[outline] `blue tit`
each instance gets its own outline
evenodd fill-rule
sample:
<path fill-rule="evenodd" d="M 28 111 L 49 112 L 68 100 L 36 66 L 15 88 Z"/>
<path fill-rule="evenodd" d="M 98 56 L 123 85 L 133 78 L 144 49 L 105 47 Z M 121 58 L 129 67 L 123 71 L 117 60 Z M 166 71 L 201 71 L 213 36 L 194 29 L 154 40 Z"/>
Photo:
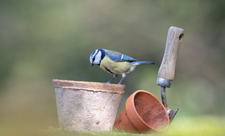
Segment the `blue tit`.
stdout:
<path fill-rule="evenodd" d="M 131 72 L 135 69 L 135 67 L 141 64 L 155 64 L 154 62 L 148 61 L 140 61 L 131 57 L 115 51 L 104 49 L 100 49 L 102 48 L 94 50 L 90 56 L 90 60 L 91 66 L 95 65 L 99 65 L 101 69 L 102 69 L 107 72 L 113 74 L 113 78 L 108 81 L 107 83 L 109 83 L 119 75 L 122 75 L 122 77 L 118 84 L 120 84 L 127 74 Z"/>

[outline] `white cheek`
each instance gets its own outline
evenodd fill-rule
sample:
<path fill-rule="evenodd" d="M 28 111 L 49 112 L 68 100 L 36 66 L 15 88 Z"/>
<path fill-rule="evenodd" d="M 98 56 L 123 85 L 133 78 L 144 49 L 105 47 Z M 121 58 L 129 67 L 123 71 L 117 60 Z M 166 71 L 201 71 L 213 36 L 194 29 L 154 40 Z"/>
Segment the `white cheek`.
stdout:
<path fill-rule="evenodd" d="M 100 51 L 97 55 L 96 53 L 95 59 L 93 63 L 94 64 L 100 64 L 101 58 L 101 53 Z"/>

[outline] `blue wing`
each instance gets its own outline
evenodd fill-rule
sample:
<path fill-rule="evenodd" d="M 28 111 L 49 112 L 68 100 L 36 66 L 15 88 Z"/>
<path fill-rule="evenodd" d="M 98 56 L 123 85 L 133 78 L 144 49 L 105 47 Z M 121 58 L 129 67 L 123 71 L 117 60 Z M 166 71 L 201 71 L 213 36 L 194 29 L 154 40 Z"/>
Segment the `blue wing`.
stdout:
<path fill-rule="evenodd" d="M 139 61 L 129 56 L 123 54 L 115 51 L 109 50 L 104 49 L 106 53 L 109 57 L 110 59 L 117 62 L 121 62 L 126 61 L 130 62 Z"/>

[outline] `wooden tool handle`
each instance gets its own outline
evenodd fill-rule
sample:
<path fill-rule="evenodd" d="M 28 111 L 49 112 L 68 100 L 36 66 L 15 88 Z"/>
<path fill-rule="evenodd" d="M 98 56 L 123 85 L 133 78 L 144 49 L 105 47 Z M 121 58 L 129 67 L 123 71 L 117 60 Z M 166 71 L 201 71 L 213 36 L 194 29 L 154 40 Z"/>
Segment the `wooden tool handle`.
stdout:
<path fill-rule="evenodd" d="M 168 31 L 166 45 L 164 54 L 162 62 L 158 72 L 158 78 L 163 78 L 172 81 L 174 77 L 175 71 L 176 62 L 178 51 L 182 41 L 184 33 L 184 30 L 180 28 L 172 26 L 171 26 Z"/>

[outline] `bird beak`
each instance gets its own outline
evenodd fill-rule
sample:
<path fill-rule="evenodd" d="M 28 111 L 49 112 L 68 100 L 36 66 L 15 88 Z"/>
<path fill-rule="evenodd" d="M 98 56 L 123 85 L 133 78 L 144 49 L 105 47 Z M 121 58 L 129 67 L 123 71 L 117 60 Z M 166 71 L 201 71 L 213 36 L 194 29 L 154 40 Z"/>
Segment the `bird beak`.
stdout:
<path fill-rule="evenodd" d="M 91 63 L 90 67 L 91 67 L 95 64 Z"/>

